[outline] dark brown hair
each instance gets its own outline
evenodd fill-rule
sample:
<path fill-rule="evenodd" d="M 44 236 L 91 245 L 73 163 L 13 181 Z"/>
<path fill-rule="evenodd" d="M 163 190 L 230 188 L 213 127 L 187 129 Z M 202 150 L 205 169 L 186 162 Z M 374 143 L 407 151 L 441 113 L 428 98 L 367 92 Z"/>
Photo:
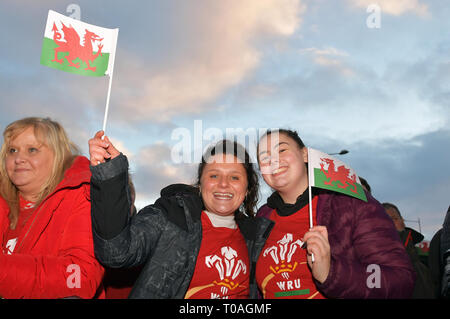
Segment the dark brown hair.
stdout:
<path fill-rule="evenodd" d="M 274 133 L 279 134 L 283 134 L 289 137 L 293 140 L 294 140 L 297 145 L 300 148 L 298 149 L 302 149 L 306 146 L 305 145 L 301 139 L 296 131 L 288 129 L 283 129 L 279 128 L 281 129 L 270 129 L 265 132 L 259 139 L 257 146 L 257 154 L 258 164 L 259 162 L 259 151 L 260 141 L 265 137 L 270 135 Z"/>
<path fill-rule="evenodd" d="M 234 141 L 225 140 L 221 140 L 207 149 L 203 155 L 201 162 L 198 167 L 197 180 L 196 186 L 200 188 L 200 182 L 205 166 L 211 162 L 211 157 L 218 154 L 234 155 L 238 159 L 238 163 L 240 163 L 244 166 L 246 173 L 248 185 L 247 186 L 247 194 L 244 200 L 244 210 L 236 212 L 236 217 L 241 217 L 241 213 L 250 217 L 254 217 L 259 195 L 259 185 L 257 172 L 246 149 L 240 144 Z"/>

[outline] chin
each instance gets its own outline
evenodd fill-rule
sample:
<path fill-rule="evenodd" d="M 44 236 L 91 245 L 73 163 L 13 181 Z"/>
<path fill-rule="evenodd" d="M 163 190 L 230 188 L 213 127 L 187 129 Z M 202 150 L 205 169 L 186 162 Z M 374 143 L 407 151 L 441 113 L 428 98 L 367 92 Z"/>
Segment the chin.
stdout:
<path fill-rule="evenodd" d="M 218 210 L 220 211 L 216 211 L 212 212 L 214 213 L 221 216 L 229 216 L 234 214 L 235 210 Z"/>

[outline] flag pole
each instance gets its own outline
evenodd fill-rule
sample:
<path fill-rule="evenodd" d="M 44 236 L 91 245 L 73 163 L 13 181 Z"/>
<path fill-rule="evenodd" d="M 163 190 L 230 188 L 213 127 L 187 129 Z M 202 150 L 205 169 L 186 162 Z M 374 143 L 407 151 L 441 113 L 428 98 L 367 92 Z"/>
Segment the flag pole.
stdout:
<path fill-rule="evenodd" d="M 114 43 L 113 43 L 112 47 L 114 48 L 114 54 L 112 54 L 110 63 L 111 69 L 109 75 L 109 82 L 107 95 L 105 111 L 104 116 L 103 125 L 102 129 L 105 134 L 106 130 L 106 126 L 109 109 L 110 96 L 112 83 L 113 73 L 114 68 L 115 54 L 117 43 L 118 33 L 119 29 L 115 29 L 116 34 L 113 38 Z"/>
<path fill-rule="evenodd" d="M 104 133 L 106 129 L 106 127 L 107 120 L 109 109 L 109 105 L 111 89 L 112 79 L 112 73 L 109 78 L 109 83 L 107 97 L 105 111 L 104 116 L 103 125 L 102 129 Z"/>
<path fill-rule="evenodd" d="M 312 175 L 311 173 L 312 165 L 309 164 L 311 163 L 310 156 L 310 151 L 309 147 L 307 148 L 308 154 L 308 183 L 309 203 L 309 224 L 311 229 L 313 227 L 313 223 L 312 204 L 312 186 L 311 188 Z M 311 259 L 314 264 L 314 256 L 315 255 L 311 254 Z"/>

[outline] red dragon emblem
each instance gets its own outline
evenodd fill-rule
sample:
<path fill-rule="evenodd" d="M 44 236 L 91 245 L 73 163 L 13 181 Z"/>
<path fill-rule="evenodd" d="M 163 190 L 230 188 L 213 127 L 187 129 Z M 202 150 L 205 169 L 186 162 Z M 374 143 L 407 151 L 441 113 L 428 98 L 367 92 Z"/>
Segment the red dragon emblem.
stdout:
<path fill-rule="evenodd" d="M 354 174 L 349 177 L 350 169 L 346 168 L 344 165 L 338 166 L 335 171 L 335 167 L 334 160 L 327 158 L 321 158 L 320 169 L 325 175 L 328 180 L 323 183 L 326 185 L 332 185 L 332 183 L 336 181 L 342 185 L 337 185 L 337 187 L 345 189 L 351 185 L 350 189 L 353 193 L 357 193 L 356 180 L 356 175 Z M 324 171 L 324 165 L 328 163 L 328 171 Z"/>
<path fill-rule="evenodd" d="M 80 68 L 80 62 L 74 63 L 72 62 L 78 58 L 85 63 L 87 66 L 86 70 L 96 71 L 96 67 L 89 66 L 98 56 L 103 54 L 102 53 L 103 44 L 98 44 L 98 51 L 94 56 L 93 51 L 93 42 L 96 41 L 102 42 L 103 38 L 99 38 L 95 33 L 91 32 L 86 29 L 83 39 L 83 45 L 80 44 L 80 37 L 72 26 L 68 27 L 62 23 L 62 30 L 64 34 L 64 41 L 60 41 L 62 37 L 54 22 L 52 30 L 54 33 L 53 40 L 59 46 L 54 49 L 55 53 L 55 58 L 50 61 L 54 62 L 63 63 L 63 59 L 58 59 L 58 52 L 70 52 L 65 57 L 71 67 Z"/>

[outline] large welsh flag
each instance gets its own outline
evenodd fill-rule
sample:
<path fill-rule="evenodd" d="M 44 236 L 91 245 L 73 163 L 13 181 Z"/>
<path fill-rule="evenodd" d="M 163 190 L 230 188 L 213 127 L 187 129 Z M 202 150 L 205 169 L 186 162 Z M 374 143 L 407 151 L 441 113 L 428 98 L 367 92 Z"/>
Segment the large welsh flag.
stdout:
<path fill-rule="evenodd" d="M 49 10 L 42 47 L 41 59 L 40 63 L 46 66 L 69 72 L 87 76 L 98 76 L 111 75 L 114 63 L 114 58 L 118 34 L 118 29 L 109 29 L 85 23 L 68 17 L 51 10 Z"/>
<path fill-rule="evenodd" d="M 367 202 L 367 199 L 359 178 L 355 171 L 351 167 L 339 160 L 323 152 L 308 147 L 308 158 L 309 180 L 310 186 L 317 187 L 343 193 L 347 195 L 352 196 Z"/>

